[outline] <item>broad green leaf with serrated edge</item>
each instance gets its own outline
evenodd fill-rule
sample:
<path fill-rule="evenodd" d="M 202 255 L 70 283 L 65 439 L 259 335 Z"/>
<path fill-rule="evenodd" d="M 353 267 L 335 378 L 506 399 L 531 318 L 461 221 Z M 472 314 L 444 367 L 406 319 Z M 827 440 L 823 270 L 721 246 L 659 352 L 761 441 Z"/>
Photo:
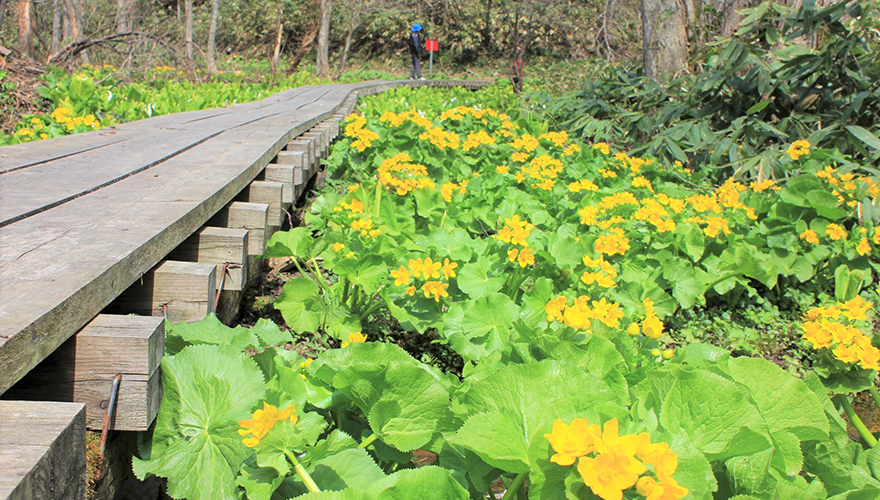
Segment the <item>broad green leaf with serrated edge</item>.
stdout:
<path fill-rule="evenodd" d="M 232 328 L 225 325 L 212 313 L 200 321 L 189 323 L 184 322 L 170 327 L 166 335 L 170 337 L 180 337 L 186 344 L 193 345 L 206 344 L 215 345 L 230 345 L 240 349 L 253 348 L 260 346 L 259 341 L 252 331 L 240 326 Z"/>
<path fill-rule="evenodd" d="M 151 474 L 168 478 L 168 493 L 174 497 L 195 500 L 213 500 L 219 498 L 233 498 L 237 497 L 236 475 L 242 462 L 251 453 L 242 443 L 238 430 L 238 420 L 250 418 L 253 408 L 263 396 L 264 384 L 261 370 L 254 361 L 233 346 L 188 346 L 177 355 L 162 359 L 162 369 L 164 397 L 154 429 L 151 448 L 147 456 L 133 460 L 133 468 L 139 479 Z"/>
<path fill-rule="evenodd" d="M 260 340 L 262 347 L 270 347 L 285 344 L 293 340 L 290 332 L 284 332 L 272 321 L 265 318 L 260 318 L 251 330 Z"/>
<path fill-rule="evenodd" d="M 479 298 L 499 291 L 502 287 L 504 283 L 504 278 L 494 274 L 489 263 L 485 258 L 481 258 L 477 262 L 466 264 L 462 267 L 457 277 L 457 283 L 460 289 L 469 295 L 473 299 Z"/>
<path fill-rule="evenodd" d="M 322 302 L 318 294 L 318 285 L 308 278 L 295 278 L 290 280 L 285 284 L 282 292 L 274 304 L 275 309 L 279 310 L 290 328 L 298 333 L 316 332 L 321 323 L 321 314 L 315 311 Z"/>

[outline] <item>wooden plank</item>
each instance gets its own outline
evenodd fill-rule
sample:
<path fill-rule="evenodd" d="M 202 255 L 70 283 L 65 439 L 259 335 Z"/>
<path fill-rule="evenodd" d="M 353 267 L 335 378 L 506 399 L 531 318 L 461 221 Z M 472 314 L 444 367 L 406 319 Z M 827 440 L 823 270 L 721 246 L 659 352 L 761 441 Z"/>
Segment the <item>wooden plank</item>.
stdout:
<path fill-rule="evenodd" d="M 307 145 L 305 146 L 296 146 L 296 150 L 291 150 L 279 151 L 276 157 L 276 163 L 282 165 L 292 165 L 299 168 L 307 168 L 310 162 L 309 155 L 309 149 Z"/>
<path fill-rule="evenodd" d="M 173 261 L 163 261 L 122 294 L 107 310 L 113 312 L 130 312 L 158 316 L 167 316 L 168 321 L 175 323 L 197 321 L 214 312 L 213 304 L 217 283 L 216 264 Z"/>
<path fill-rule="evenodd" d="M 246 287 L 247 279 L 247 256 L 249 235 L 247 229 L 235 229 L 216 227 L 204 227 L 182 243 L 168 255 L 168 259 L 205 263 L 217 264 L 218 273 L 217 280 L 218 287 L 222 277 L 218 274 L 223 268 L 223 264 L 229 264 L 226 269 L 226 276 L 223 280 L 223 290 L 242 290 Z"/>
<path fill-rule="evenodd" d="M 284 104 L 286 111 L 234 127 L 195 147 L 139 173 L 53 208 L 0 228 L 0 392 L 4 391 L 85 324 L 215 214 L 256 177 L 287 143 L 319 122 L 336 114 L 347 95 L 374 84 L 365 83 L 332 86 L 330 92 L 316 87 Z M 259 108 L 263 103 L 250 103 Z"/>
<path fill-rule="evenodd" d="M 219 225 L 231 228 L 246 229 L 248 233 L 248 255 L 262 255 L 267 238 L 266 233 L 268 226 L 269 205 L 265 203 L 254 203 L 235 201 L 221 211 L 209 222 L 213 225 Z"/>
<path fill-rule="evenodd" d="M 242 201 L 253 203 L 266 204 L 269 206 L 267 213 L 267 232 L 264 239 L 268 240 L 274 232 L 278 230 L 284 221 L 284 214 L 282 209 L 283 193 L 283 184 L 278 182 L 264 181 L 253 181 L 248 187 L 244 189 L 237 198 Z"/>
<path fill-rule="evenodd" d="M 31 402 L 23 401 L 0 401 L 0 493 L 0 498 L 10 500 L 68 500 L 84 500 L 86 496 L 85 417 L 84 405 L 78 403 Z"/>
<path fill-rule="evenodd" d="M 264 180 L 281 183 L 283 187 L 282 194 L 282 209 L 286 209 L 294 203 L 296 199 L 295 188 L 294 183 L 295 167 L 292 165 L 268 164 L 263 174 Z"/>
<path fill-rule="evenodd" d="M 303 166 L 306 171 L 306 177 L 310 177 L 313 172 L 318 161 L 317 156 L 317 149 L 313 140 L 298 138 L 296 140 L 290 141 L 286 147 L 286 151 L 295 151 L 307 153 L 308 157 L 308 163 Z"/>

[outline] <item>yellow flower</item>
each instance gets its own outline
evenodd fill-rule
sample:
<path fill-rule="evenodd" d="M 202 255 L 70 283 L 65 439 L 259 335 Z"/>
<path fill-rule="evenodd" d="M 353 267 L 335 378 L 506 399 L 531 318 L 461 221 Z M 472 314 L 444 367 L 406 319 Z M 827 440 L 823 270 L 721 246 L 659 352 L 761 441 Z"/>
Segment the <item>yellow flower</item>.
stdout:
<path fill-rule="evenodd" d="M 639 494 L 646 497 L 646 500 L 678 500 L 683 498 L 688 495 L 689 490 L 678 485 L 676 481 L 670 477 L 658 482 L 649 476 L 643 476 L 638 481 L 636 486 Z"/>
<path fill-rule="evenodd" d="M 801 156 L 808 155 L 810 151 L 811 144 L 805 140 L 798 140 L 793 142 L 791 146 L 786 151 L 793 160 L 798 160 Z"/>
<path fill-rule="evenodd" d="M 412 273 L 408 271 L 405 267 L 401 265 L 399 270 L 392 270 L 390 274 L 395 278 L 394 286 L 404 286 L 409 285 L 410 277 Z"/>
<path fill-rule="evenodd" d="M 631 456 L 614 451 L 602 453 L 597 458 L 581 457 L 578 462 L 577 469 L 586 484 L 596 495 L 605 500 L 619 500 L 623 498 L 622 491 L 635 485 L 640 475 L 648 470 L 642 463 Z"/>
<path fill-rule="evenodd" d="M 456 263 L 451 261 L 447 258 L 445 258 L 442 266 L 441 270 L 445 277 L 447 279 L 456 277 L 456 274 L 454 270 L 459 265 Z"/>
<path fill-rule="evenodd" d="M 496 166 L 495 171 L 501 174 L 508 174 L 509 172 L 509 166 L 505 165 L 500 165 L 502 166 Z"/>
<path fill-rule="evenodd" d="M 345 247 L 344 243 L 339 242 L 333 243 L 332 250 L 337 253 L 344 249 Z"/>
<path fill-rule="evenodd" d="M 840 225 L 832 223 L 827 225 L 826 231 L 826 235 L 828 235 L 831 240 L 835 241 L 847 238 L 847 232 Z"/>
<path fill-rule="evenodd" d="M 863 256 L 868 254 L 871 252 L 871 248 L 868 242 L 867 238 L 862 237 L 860 241 L 856 248 L 858 253 Z"/>
<path fill-rule="evenodd" d="M 810 229 L 808 229 L 800 234 L 800 239 L 804 240 L 812 244 L 818 244 L 819 242 L 818 236 L 816 232 Z"/>
<path fill-rule="evenodd" d="M 597 149 L 598 150 L 605 155 L 609 155 L 610 153 L 610 149 L 608 144 L 604 142 L 600 142 L 593 145 L 593 149 Z"/>
<path fill-rule="evenodd" d="M 304 370 L 308 369 L 308 368 L 312 363 L 315 360 L 311 358 L 307 358 L 304 362 L 299 363 L 299 367 Z"/>
<path fill-rule="evenodd" d="M 285 410 L 280 410 L 276 407 L 264 401 L 263 408 L 255 411 L 251 420 L 240 420 L 239 425 L 243 428 L 238 431 L 241 436 L 246 436 L 250 434 L 252 436 L 243 439 L 243 444 L 248 447 L 254 447 L 258 445 L 260 440 L 266 435 L 268 431 L 274 427 L 277 422 L 289 419 L 293 424 L 297 422 L 298 417 L 293 414 L 295 410 L 294 406 L 288 406 Z"/>
<path fill-rule="evenodd" d="M 41 133 L 40 136 L 40 138 L 44 140 L 49 138 L 49 135 L 46 133 Z"/>
<path fill-rule="evenodd" d="M 441 262 L 435 262 L 429 257 L 425 259 L 422 271 L 424 274 L 425 278 L 439 278 L 440 274 L 439 272 L 442 266 Z"/>
<path fill-rule="evenodd" d="M 368 338 L 360 332 L 354 332 L 349 334 L 349 340 L 341 342 L 341 347 L 344 348 L 353 343 L 364 343 Z"/>
<path fill-rule="evenodd" d="M 409 286 L 405 291 L 406 294 L 410 296 L 414 296 L 416 290 L 415 286 Z"/>
<path fill-rule="evenodd" d="M 354 230 L 370 230 L 373 226 L 373 221 L 370 219 L 366 219 L 360 218 L 362 219 L 357 219 L 351 222 L 350 227 Z"/>
<path fill-rule="evenodd" d="M 423 285 L 421 289 L 427 299 L 433 295 L 435 302 L 439 302 L 441 297 L 448 297 L 448 294 L 446 290 L 449 284 L 436 281 L 428 281 Z"/>
<path fill-rule="evenodd" d="M 552 322 L 557 321 L 562 322 L 564 318 L 563 313 L 565 311 L 567 299 L 563 295 L 550 300 L 545 307 L 545 311 L 547 315 L 547 321 Z"/>
<path fill-rule="evenodd" d="M 643 323 L 642 328 L 645 335 L 651 338 L 655 339 L 661 337 L 663 333 L 664 325 L 662 321 L 655 315 L 651 314 L 652 315 L 648 315 Z"/>
<path fill-rule="evenodd" d="M 509 261 L 512 262 L 516 261 L 517 257 L 519 253 L 519 249 L 515 248 L 511 248 L 507 253 Z"/>
<path fill-rule="evenodd" d="M 556 453 L 550 458 L 551 462 L 564 466 L 572 465 L 578 458 L 589 454 L 595 451 L 595 442 L 600 438 L 601 432 L 597 425 L 589 424 L 587 419 L 574 418 L 570 426 L 565 424 L 560 418 L 553 423 L 552 433 L 544 434 L 544 438 L 548 440 Z"/>
<path fill-rule="evenodd" d="M 524 268 L 529 265 L 535 265 L 535 258 L 532 250 L 528 248 L 524 248 L 519 252 L 518 260 L 520 267 Z"/>

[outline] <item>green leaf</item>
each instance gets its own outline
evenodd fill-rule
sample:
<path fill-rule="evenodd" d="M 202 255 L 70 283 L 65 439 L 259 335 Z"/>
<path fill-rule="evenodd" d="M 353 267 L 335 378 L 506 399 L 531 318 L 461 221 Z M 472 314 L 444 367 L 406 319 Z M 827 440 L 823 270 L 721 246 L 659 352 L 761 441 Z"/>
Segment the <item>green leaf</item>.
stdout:
<path fill-rule="evenodd" d="M 142 459 L 133 458 L 133 467 L 136 475 L 142 479 L 149 473 L 168 478 L 168 493 L 174 497 L 195 500 L 206 500 L 237 497 L 236 475 L 242 463 L 251 452 L 242 444 L 238 431 L 238 420 L 250 418 L 252 409 L 263 396 L 264 382 L 260 368 L 249 357 L 233 347 L 200 345 L 188 347 L 175 356 L 164 358 L 161 363 L 164 395 L 153 433 L 151 447 Z"/>
<path fill-rule="evenodd" d="M 309 473 L 313 479 L 323 491 L 337 491 L 349 488 L 360 490 L 367 490 L 375 483 L 385 478 L 385 474 L 363 448 L 352 448 L 339 451 L 314 462 L 309 469 Z"/>
<path fill-rule="evenodd" d="M 293 278 L 285 284 L 282 292 L 274 304 L 275 309 L 279 310 L 290 328 L 297 333 L 316 332 L 321 324 L 322 301 L 318 293 L 318 285 L 308 278 Z"/>
<path fill-rule="evenodd" d="M 270 347 L 282 345 L 291 342 L 293 339 L 291 333 L 282 331 L 273 321 L 264 318 L 260 318 L 251 330 L 260 340 L 260 344 L 264 347 Z"/>
<path fill-rule="evenodd" d="M 202 320 L 191 323 L 183 322 L 179 324 L 169 326 L 166 336 L 179 338 L 183 343 L 179 344 L 181 348 L 187 345 L 198 345 L 202 344 L 217 345 L 229 345 L 241 349 L 254 348 L 260 345 L 259 341 L 252 331 L 240 326 L 231 328 L 221 323 L 215 314 L 211 313 Z M 169 354 L 176 354 L 172 350 Z"/>
<path fill-rule="evenodd" d="M 507 295 L 494 293 L 466 303 L 459 325 L 450 322 L 457 318 L 452 315 L 448 318 L 446 334 L 453 349 L 465 356 L 472 359 L 480 359 L 503 348 L 509 340 L 511 335 L 513 322 L 517 320 L 519 315 L 519 309 Z"/>
<path fill-rule="evenodd" d="M 846 130 L 857 139 L 870 147 L 877 150 L 880 150 L 880 139 L 870 131 L 862 127 L 855 125 L 845 125 Z"/>
<path fill-rule="evenodd" d="M 286 452 L 295 453 L 305 451 L 307 447 L 315 443 L 325 428 L 327 424 L 320 415 L 313 413 L 307 413 L 299 418 L 296 423 L 286 420 L 278 422 L 260 441 L 255 449 L 257 462 L 260 467 L 272 467 L 282 476 L 288 475 L 292 469 L 292 465 L 286 456 Z"/>
<path fill-rule="evenodd" d="M 485 257 L 481 257 L 477 262 L 465 264 L 457 276 L 457 283 L 459 288 L 466 293 L 473 299 L 480 298 L 499 291 L 502 287 L 504 283 L 504 278 L 496 275 L 489 262 Z"/>
<path fill-rule="evenodd" d="M 292 257 L 303 259 L 308 259 L 318 255 L 323 251 L 326 246 L 322 239 L 317 241 L 312 238 L 311 231 L 305 227 L 297 227 L 290 230 L 275 232 L 266 243 L 266 247 L 263 253 L 263 258 Z"/>

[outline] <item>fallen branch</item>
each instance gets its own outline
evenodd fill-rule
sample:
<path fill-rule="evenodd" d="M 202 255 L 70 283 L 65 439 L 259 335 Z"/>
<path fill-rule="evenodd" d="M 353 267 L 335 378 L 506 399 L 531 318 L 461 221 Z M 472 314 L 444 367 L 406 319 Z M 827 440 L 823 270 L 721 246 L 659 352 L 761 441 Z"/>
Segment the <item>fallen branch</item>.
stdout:
<path fill-rule="evenodd" d="M 88 38 L 70 44 L 50 56 L 47 61 L 47 65 L 60 65 L 74 58 L 82 52 L 93 46 L 109 43 L 117 43 L 125 39 L 133 37 L 143 37 L 155 40 L 163 45 L 167 45 L 158 37 L 150 33 L 139 31 L 132 31 L 130 32 L 120 33 L 101 38 L 94 39 Z"/>

